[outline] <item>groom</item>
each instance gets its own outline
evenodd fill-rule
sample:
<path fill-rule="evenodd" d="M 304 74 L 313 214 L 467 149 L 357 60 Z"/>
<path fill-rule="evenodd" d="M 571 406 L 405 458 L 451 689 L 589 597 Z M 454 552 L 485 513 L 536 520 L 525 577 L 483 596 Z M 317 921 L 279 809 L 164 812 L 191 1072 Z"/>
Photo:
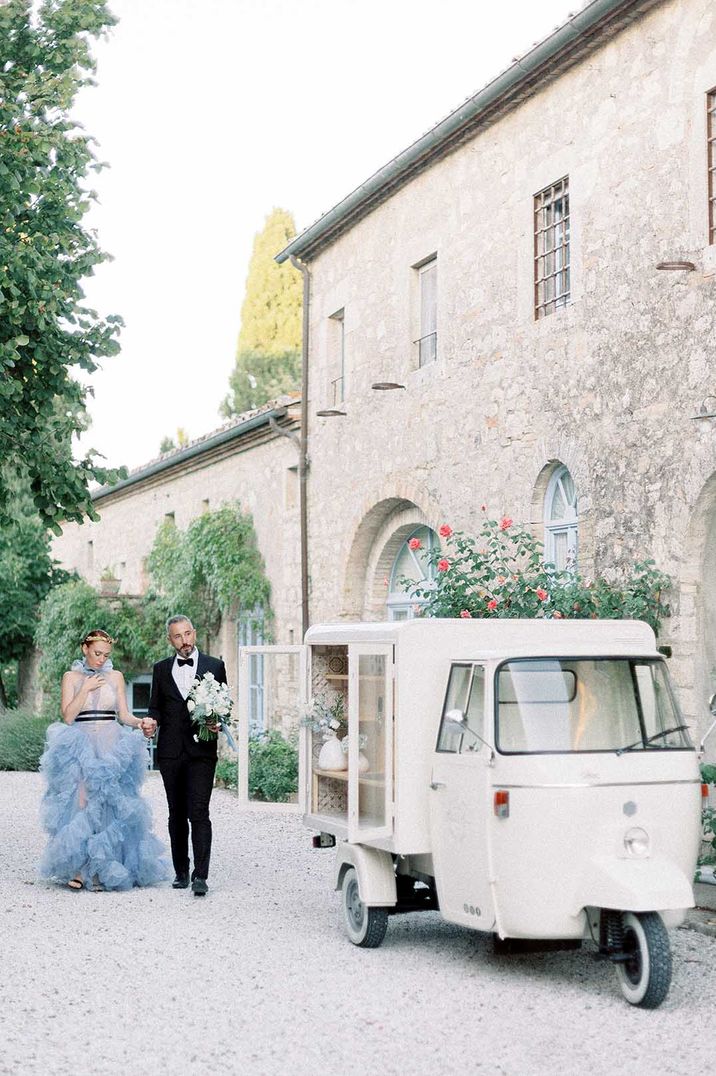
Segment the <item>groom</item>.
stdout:
<path fill-rule="evenodd" d="M 154 664 L 149 713 L 159 727 L 156 755 L 164 785 L 169 809 L 169 831 L 173 863 L 176 874 L 172 888 L 183 889 L 190 885 L 188 840 L 190 823 L 194 866 L 191 876 L 192 890 L 195 896 L 206 896 L 212 834 L 209 807 L 217 756 L 217 740 L 195 740 L 195 728 L 191 722 L 186 700 L 195 678 L 201 679 L 206 673 L 212 673 L 217 681 L 225 684 L 227 680 L 223 661 L 199 652 L 196 646 L 196 631 L 188 617 L 176 614 L 166 622 L 168 640 L 176 654 Z"/>

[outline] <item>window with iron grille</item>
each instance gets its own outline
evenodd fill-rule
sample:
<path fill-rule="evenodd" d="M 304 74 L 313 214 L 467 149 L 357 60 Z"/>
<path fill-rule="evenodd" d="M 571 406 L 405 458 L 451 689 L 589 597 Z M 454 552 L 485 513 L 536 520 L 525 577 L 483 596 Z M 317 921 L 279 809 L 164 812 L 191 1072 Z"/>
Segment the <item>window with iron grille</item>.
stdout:
<path fill-rule="evenodd" d="M 433 257 L 417 267 L 419 290 L 419 336 L 416 341 L 418 348 L 418 366 L 422 367 L 434 361 L 437 356 L 437 258 Z"/>
<path fill-rule="evenodd" d="M 707 146 L 708 180 L 709 222 L 709 244 L 716 244 L 716 87 L 707 93 Z"/>
<path fill-rule="evenodd" d="M 568 177 L 565 177 L 535 195 L 534 200 L 535 319 L 539 319 L 566 305 L 570 296 L 570 229 Z"/>

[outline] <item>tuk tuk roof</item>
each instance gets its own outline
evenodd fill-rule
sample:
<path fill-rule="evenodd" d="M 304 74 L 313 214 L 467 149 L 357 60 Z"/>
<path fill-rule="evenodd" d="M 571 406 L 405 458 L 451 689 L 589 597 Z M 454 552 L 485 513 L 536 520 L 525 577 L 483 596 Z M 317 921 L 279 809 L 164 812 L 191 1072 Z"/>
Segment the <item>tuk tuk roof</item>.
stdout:
<path fill-rule="evenodd" d="M 306 632 L 305 642 L 310 645 L 346 645 L 350 643 L 381 643 L 434 646 L 438 644 L 441 651 L 446 645 L 454 647 L 455 657 L 478 656 L 577 656 L 586 655 L 619 656 L 623 655 L 658 656 L 655 637 L 650 626 L 641 621 L 617 620 L 492 619 L 456 619 L 418 618 L 400 622 L 345 622 L 315 625 Z"/>

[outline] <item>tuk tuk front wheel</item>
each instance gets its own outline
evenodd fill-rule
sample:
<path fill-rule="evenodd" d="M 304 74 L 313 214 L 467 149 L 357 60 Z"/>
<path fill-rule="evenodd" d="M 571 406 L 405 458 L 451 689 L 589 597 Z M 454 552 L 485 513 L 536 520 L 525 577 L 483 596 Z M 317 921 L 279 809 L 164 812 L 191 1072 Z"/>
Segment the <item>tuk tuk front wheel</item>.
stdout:
<path fill-rule="evenodd" d="M 616 966 L 616 972 L 623 995 L 630 1004 L 649 1009 L 656 1009 L 664 1000 L 671 985 L 672 963 L 668 933 L 659 914 L 654 912 L 638 913 L 626 912 L 622 914 L 623 934 L 623 959 Z"/>
<path fill-rule="evenodd" d="M 343 875 L 342 894 L 343 917 L 349 939 L 355 945 L 367 948 L 376 948 L 380 946 L 386 934 L 388 919 L 386 909 L 379 907 L 367 907 L 360 898 L 357 874 L 355 868 L 351 867 Z"/>

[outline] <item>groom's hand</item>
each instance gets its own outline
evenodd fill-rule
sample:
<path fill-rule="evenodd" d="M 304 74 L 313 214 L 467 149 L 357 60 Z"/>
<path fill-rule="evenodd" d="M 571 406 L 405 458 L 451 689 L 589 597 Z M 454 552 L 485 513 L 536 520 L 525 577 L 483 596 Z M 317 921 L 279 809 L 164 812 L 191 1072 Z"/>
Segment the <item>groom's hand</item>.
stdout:
<path fill-rule="evenodd" d="M 157 723 L 153 718 L 146 717 L 141 720 L 140 726 L 145 737 L 149 739 L 153 737 L 157 727 Z"/>

